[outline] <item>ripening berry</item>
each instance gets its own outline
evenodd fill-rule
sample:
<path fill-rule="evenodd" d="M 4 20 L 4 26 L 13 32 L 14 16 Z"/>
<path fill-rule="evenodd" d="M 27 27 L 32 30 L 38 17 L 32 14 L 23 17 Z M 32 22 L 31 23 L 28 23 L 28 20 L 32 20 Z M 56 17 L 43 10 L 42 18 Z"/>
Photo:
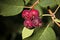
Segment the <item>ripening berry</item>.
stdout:
<path fill-rule="evenodd" d="M 38 10 L 32 9 L 30 10 L 24 10 L 22 13 L 22 17 L 26 20 L 24 22 L 24 26 L 27 28 L 31 28 L 38 27 L 42 26 L 42 22 L 40 18 L 39 19 L 39 14 Z"/>
<path fill-rule="evenodd" d="M 32 17 L 32 13 L 31 15 L 30 10 L 24 10 L 22 13 L 22 17 L 25 19 L 31 19 Z"/>
<path fill-rule="evenodd" d="M 38 27 L 42 26 L 42 22 L 40 18 L 36 17 L 32 20 L 33 24 L 34 27 Z"/>
<path fill-rule="evenodd" d="M 39 17 L 39 13 L 38 10 L 32 9 L 30 13 L 34 16 L 32 17 Z"/>
<path fill-rule="evenodd" d="M 31 20 L 25 20 L 24 22 L 24 26 L 27 28 L 33 28 L 33 26 L 31 25 L 33 25 Z"/>

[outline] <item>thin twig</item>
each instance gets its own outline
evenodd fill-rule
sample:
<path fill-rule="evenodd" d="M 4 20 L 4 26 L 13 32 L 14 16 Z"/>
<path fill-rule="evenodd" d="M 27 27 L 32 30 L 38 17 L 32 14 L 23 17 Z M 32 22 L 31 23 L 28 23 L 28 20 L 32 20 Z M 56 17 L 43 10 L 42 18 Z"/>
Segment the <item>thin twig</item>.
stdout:
<path fill-rule="evenodd" d="M 29 7 L 27 6 L 23 7 L 26 8 L 30 8 L 30 9 L 34 8 L 34 7 L 38 2 L 39 4 L 39 0 L 37 0 L 33 5 Z"/>
<path fill-rule="evenodd" d="M 55 11 L 54 13 L 55 15 L 58 10 L 60 6 L 60 4 Z"/>
<path fill-rule="evenodd" d="M 53 20 L 55 20 L 55 19 L 54 15 L 53 17 L 51 16 L 52 20 L 59 26 L 57 27 L 60 27 L 60 24 Z M 50 9 L 48 10 L 51 15 L 53 14 L 53 13 Z"/>
<path fill-rule="evenodd" d="M 42 14 L 42 16 L 52 16 L 49 14 Z"/>
<path fill-rule="evenodd" d="M 34 8 L 34 7 L 38 2 L 39 4 L 39 0 L 38 0 L 30 7 Z"/>

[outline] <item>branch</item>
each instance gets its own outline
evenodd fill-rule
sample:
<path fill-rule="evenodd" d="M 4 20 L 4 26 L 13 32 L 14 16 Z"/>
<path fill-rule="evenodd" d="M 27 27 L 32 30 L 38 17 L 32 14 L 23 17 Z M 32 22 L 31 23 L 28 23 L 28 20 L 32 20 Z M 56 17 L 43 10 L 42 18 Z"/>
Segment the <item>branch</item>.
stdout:
<path fill-rule="evenodd" d="M 51 16 L 52 20 L 59 26 L 57 27 L 60 27 L 60 24 L 55 21 L 54 21 L 55 17 L 55 14 L 53 17 Z M 48 10 L 50 14 L 51 15 L 53 15 L 52 11 L 50 9 Z"/>
<path fill-rule="evenodd" d="M 60 6 L 60 4 L 55 11 L 54 13 L 55 15 L 58 10 Z"/>

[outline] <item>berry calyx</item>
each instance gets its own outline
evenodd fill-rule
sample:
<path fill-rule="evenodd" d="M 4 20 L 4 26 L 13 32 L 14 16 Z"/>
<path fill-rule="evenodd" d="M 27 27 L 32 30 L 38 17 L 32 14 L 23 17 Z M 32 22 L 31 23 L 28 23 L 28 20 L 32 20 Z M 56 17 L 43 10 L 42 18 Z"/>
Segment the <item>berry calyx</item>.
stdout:
<path fill-rule="evenodd" d="M 24 10 L 22 13 L 22 17 L 25 19 L 31 19 L 32 17 L 32 13 L 31 15 L 30 10 Z"/>
<path fill-rule="evenodd" d="M 24 26 L 27 28 L 33 28 L 33 24 L 31 20 L 25 20 L 24 22 Z"/>
<path fill-rule="evenodd" d="M 33 27 L 38 27 L 42 26 L 42 22 L 40 18 L 39 17 L 35 17 L 32 21 L 33 23 Z"/>

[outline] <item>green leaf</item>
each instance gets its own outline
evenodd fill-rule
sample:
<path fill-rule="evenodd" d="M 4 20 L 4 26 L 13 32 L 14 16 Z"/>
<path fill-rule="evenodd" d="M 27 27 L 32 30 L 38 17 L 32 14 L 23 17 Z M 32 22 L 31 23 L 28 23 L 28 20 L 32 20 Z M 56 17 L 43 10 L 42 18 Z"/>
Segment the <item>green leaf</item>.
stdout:
<path fill-rule="evenodd" d="M 25 3 L 28 4 L 30 0 L 25 0 Z"/>
<path fill-rule="evenodd" d="M 56 18 L 57 19 L 53 20 L 60 23 L 60 20 Z"/>
<path fill-rule="evenodd" d="M 0 0 L 0 3 L 11 5 L 21 6 L 25 4 L 24 3 L 23 0 Z"/>
<path fill-rule="evenodd" d="M 60 5 L 60 0 L 56 0 L 57 4 Z"/>
<path fill-rule="evenodd" d="M 24 28 L 22 32 L 22 37 L 23 39 L 28 37 L 31 36 L 34 31 L 34 29 L 31 29 L 31 30 L 25 27 Z"/>
<path fill-rule="evenodd" d="M 40 0 L 39 6 L 40 5 L 42 7 L 47 8 L 47 6 L 50 6 L 51 9 L 52 7 L 56 6 L 56 1 L 54 0 Z"/>
<path fill-rule="evenodd" d="M 42 17 L 43 12 L 40 6 L 39 5 L 38 3 L 37 5 L 33 8 L 39 11 L 39 16 Z"/>
<path fill-rule="evenodd" d="M 38 40 L 56 40 L 55 34 L 51 27 L 47 27 L 41 35 Z"/>
<path fill-rule="evenodd" d="M 35 29 L 35 30 L 34 34 L 30 37 L 23 40 L 56 40 L 56 37 L 54 32 L 52 28 L 50 27 L 45 27 L 43 28 L 39 28 Z"/>
<path fill-rule="evenodd" d="M 0 15 L 7 16 L 13 16 L 18 14 L 23 10 L 23 6 L 24 6 L 23 0 L 7 0 L 3 1 L 0 1 L 0 4 L 1 8 L 0 6 L 1 10 Z"/>

